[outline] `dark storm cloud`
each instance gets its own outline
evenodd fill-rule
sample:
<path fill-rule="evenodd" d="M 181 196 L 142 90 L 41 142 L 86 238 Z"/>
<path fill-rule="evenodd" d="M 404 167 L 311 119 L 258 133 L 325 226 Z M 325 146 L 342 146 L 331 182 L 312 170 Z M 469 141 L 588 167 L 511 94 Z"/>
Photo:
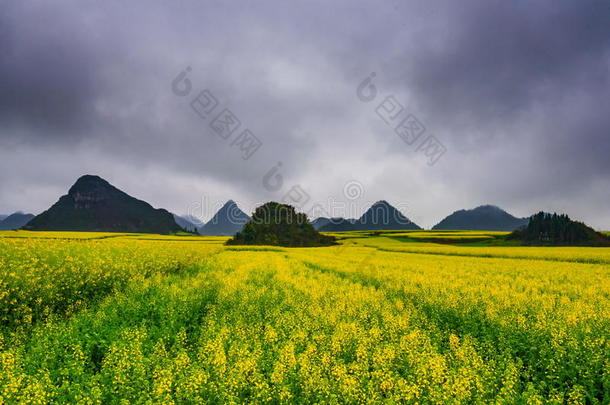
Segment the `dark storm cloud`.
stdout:
<path fill-rule="evenodd" d="M 483 122 L 503 118 L 512 119 L 516 113 L 529 110 L 537 102 L 555 101 L 550 96 L 560 95 L 592 82 L 604 86 L 608 85 L 608 53 L 610 42 L 610 4 L 601 1 L 507 2 L 485 2 L 468 1 L 448 4 L 443 12 L 449 15 L 430 25 L 432 29 L 421 34 L 429 40 L 424 39 L 416 63 L 410 64 L 404 83 L 446 113 L 470 111 Z"/>
<path fill-rule="evenodd" d="M 558 144 L 574 158 L 584 151 L 592 152 L 604 171 L 610 167 L 607 159 L 599 159 L 608 149 L 608 143 L 600 134 L 608 130 L 606 102 L 610 93 L 610 4 L 604 1 L 502 2 L 467 1 L 446 3 L 420 34 L 423 39 L 417 50 L 417 58 L 411 54 L 405 55 L 406 72 L 393 83 L 407 87 L 424 110 L 431 111 L 436 124 L 457 129 L 447 141 L 456 143 L 490 141 L 496 136 L 529 138 L 543 155 L 547 151 L 556 154 Z M 527 128 L 541 116 L 545 121 L 541 128 Z M 582 163 L 587 164 L 592 156 L 583 152 Z M 473 136 L 473 132 L 481 134 L 484 139 Z"/>
<path fill-rule="evenodd" d="M 300 184 L 317 200 L 340 195 L 344 183 L 355 178 L 365 186 L 368 198 L 407 203 L 426 226 L 453 210 L 487 202 L 499 204 L 522 216 L 537 208 L 562 210 L 610 229 L 610 217 L 602 203 L 610 174 L 607 102 L 610 96 L 609 69 L 610 27 L 608 2 L 527 1 L 508 2 L 467 0 L 462 2 L 269 1 L 232 3 L 187 1 L 173 4 L 159 1 L 85 3 L 73 1 L 4 2 L 0 8 L 0 210 L 42 210 L 78 175 L 92 171 L 151 201 L 181 213 L 204 193 L 219 199 L 242 199 L 247 203 L 282 197 L 262 188 L 261 177 L 280 160 L 287 185 Z M 449 148 L 445 157 L 431 169 L 374 114 L 374 105 L 361 103 L 355 96 L 356 85 L 373 70 L 383 95 L 394 94 Z M 189 102 L 200 90 L 207 89 L 264 143 L 260 150 L 247 162 L 190 109 Z M 188 65 L 194 93 L 180 98 L 171 92 L 171 80 Z M 9 176 L 6 171 L 24 161 L 32 162 Z M 592 195 L 584 204 L 582 195 Z"/>
<path fill-rule="evenodd" d="M 0 17 L 2 58 L 0 58 L 0 120 L 4 137 L 28 135 L 43 140 L 58 142 L 64 137 L 73 138 L 78 132 L 87 133 L 96 123 L 95 102 L 101 83 L 97 67 L 106 54 L 103 43 L 94 40 L 87 34 L 87 27 L 82 20 L 70 18 L 68 14 L 48 3 L 3 2 Z"/>
<path fill-rule="evenodd" d="M 466 1 L 428 4 L 418 11 L 429 16 L 422 28 L 418 29 L 417 46 L 399 54 L 400 69 L 393 69 L 396 65 L 388 63 L 393 88 L 406 88 L 428 120 L 440 132 L 451 150 L 461 152 L 458 164 L 469 167 L 475 174 L 467 177 L 463 171 L 455 171 L 447 175 L 474 194 L 490 186 L 499 185 L 492 194 L 502 201 L 533 200 L 542 195 L 548 200 L 569 195 L 576 200 L 593 192 L 600 179 L 607 180 L 610 174 L 610 121 L 607 111 L 607 101 L 610 96 L 610 4 L 602 1 L 506 2 Z M 498 161 L 485 163 L 485 156 L 494 150 L 507 152 Z M 410 11 L 406 5 L 400 8 L 404 13 Z M 465 184 L 468 178 L 474 179 L 473 184 Z"/>

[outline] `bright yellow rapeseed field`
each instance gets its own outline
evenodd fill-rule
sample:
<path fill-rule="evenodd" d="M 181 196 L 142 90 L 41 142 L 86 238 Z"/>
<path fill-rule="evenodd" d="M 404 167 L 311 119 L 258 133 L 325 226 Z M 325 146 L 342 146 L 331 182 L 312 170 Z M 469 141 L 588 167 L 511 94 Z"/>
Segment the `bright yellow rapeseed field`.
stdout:
<path fill-rule="evenodd" d="M 401 241 L 401 235 L 343 234 L 340 246 L 322 248 L 224 247 L 225 238 L 183 237 L 144 235 L 10 232 L 0 232 L 0 403 L 389 403 L 606 404 L 610 402 L 610 249 L 460 246 Z"/>

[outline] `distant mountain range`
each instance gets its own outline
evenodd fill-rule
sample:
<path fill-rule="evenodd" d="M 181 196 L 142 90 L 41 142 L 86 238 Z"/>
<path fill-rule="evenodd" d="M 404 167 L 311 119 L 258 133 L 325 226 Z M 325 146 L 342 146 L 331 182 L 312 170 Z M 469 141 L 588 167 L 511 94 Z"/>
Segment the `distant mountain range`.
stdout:
<path fill-rule="evenodd" d="M 354 231 L 361 230 L 419 230 L 421 228 L 406 217 L 399 211 L 386 201 L 382 200 L 372 205 L 358 220 L 352 219 L 335 218 L 331 219 L 327 218 L 318 218 L 317 224 L 321 225 L 318 230 L 325 232 Z"/>
<path fill-rule="evenodd" d="M 197 218 L 193 216 L 189 215 L 181 216 L 173 214 L 174 219 L 177 224 L 186 231 L 194 233 L 198 233 L 198 229 L 205 224 Z"/>
<path fill-rule="evenodd" d="M 251 218 L 241 210 L 233 200 L 229 200 L 212 218 L 212 219 L 202 226 L 198 230 L 201 235 L 214 236 L 231 236 L 242 230 L 244 226 Z"/>
<path fill-rule="evenodd" d="M 21 212 L 17 212 L 10 215 L 4 215 L 0 216 L 0 230 L 13 230 L 21 228 L 29 222 L 35 217 L 33 214 L 25 214 Z"/>
<path fill-rule="evenodd" d="M 153 208 L 150 204 L 132 197 L 113 186 L 103 179 L 97 176 L 85 175 L 78 179 L 70 189 L 67 195 L 62 196 L 59 201 L 46 211 L 32 219 L 24 228 L 28 230 L 120 232 L 149 233 L 167 234 L 181 230 L 171 214 L 166 210 Z"/>
<path fill-rule="evenodd" d="M 113 232 L 154 233 L 166 234 L 184 230 L 202 235 L 231 236 L 239 232 L 251 218 L 241 210 L 234 201 L 230 200 L 206 223 L 191 215 L 175 215 L 163 209 L 156 209 L 146 202 L 134 198 L 97 176 L 85 175 L 78 179 L 68 192 L 46 211 L 37 216 L 20 212 L 9 215 L 0 215 L 0 230 L 17 229 L 59 231 L 90 231 Z M 328 232 L 371 230 L 418 230 L 422 229 L 385 200 L 374 203 L 359 219 L 318 217 L 310 222 L 317 231 Z M 517 218 L 496 206 L 490 205 L 483 205 L 473 209 L 456 211 L 445 218 L 431 229 L 436 230 L 467 230 L 512 231 L 528 225 L 529 218 Z"/>
<path fill-rule="evenodd" d="M 333 227 L 344 227 L 349 226 L 357 221 L 357 219 L 349 218 L 347 219 L 339 217 L 329 218 L 323 217 L 319 217 L 312 221 L 311 223 L 314 228 L 319 231 L 323 228 L 328 226 L 328 228 Z"/>
<path fill-rule="evenodd" d="M 473 209 L 456 211 L 444 219 L 432 228 L 434 230 L 474 230 L 497 231 L 513 231 L 528 224 L 530 218 L 519 218 L 515 217 L 498 207 L 491 205 L 483 205 Z"/>
<path fill-rule="evenodd" d="M 352 231 L 359 230 L 358 226 L 354 224 L 358 221 L 356 219 L 350 218 L 346 219 L 346 218 L 337 217 L 335 218 L 323 218 L 325 224 L 317 228 L 318 231 L 323 232 L 335 232 Z"/>
<path fill-rule="evenodd" d="M 331 220 L 328 218 L 324 217 L 320 217 L 311 221 L 311 225 L 313 226 L 315 230 L 319 231 L 321 228 L 330 223 Z"/>

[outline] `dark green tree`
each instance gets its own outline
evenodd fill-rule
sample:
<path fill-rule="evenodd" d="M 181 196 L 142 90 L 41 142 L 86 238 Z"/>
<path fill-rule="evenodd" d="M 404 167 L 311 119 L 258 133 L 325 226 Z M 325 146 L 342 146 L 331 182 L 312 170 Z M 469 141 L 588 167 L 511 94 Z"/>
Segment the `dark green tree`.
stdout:
<path fill-rule="evenodd" d="M 304 213 L 298 213 L 292 206 L 275 202 L 268 202 L 255 210 L 250 221 L 245 225 L 243 229 L 227 242 L 228 245 L 269 245 L 291 247 L 303 247 L 328 246 L 336 243 L 334 237 L 321 234 L 315 230 Z"/>
<path fill-rule="evenodd" d="M 567 215 L 563 214 L 562 215 L 539 212 L 531 217 L 527 226 L 522 229 L 516 231 L 509 235 L 509 239 L 521 239 L 525 244 L 538 245 L 543 245 L 606 246 L 610 245 L 610 239 L 604 235 L 597 232 L 583 223 L 571 220 Z"/>

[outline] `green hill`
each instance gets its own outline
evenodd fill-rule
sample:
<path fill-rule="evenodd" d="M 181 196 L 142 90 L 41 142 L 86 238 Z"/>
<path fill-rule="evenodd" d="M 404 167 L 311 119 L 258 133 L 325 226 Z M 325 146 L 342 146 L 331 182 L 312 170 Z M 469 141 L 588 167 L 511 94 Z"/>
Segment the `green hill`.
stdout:
<path fill-rule="evenodd" d="M 597 232 L 583 223 L 571 220 L 567 215 L 562 215 L 540 212 L 531 217 L 527 226 L 508 235 L 507 239 L 517 239 L 528 245 L 555 246 L 610 246 L 610 238 L 602 233 Z"/>
<path fill-rule="evenodd" d="M 146 202 L 136 199 L 116 188 L 103 179 L 97 176 L 86 175 L 81 177 L 70 189 L 67 195 L 62 196 L 59 201 L 46 211 L 32 219 L 23 229 L 41 231 L 82 231 L 152 233 L 167 234 L 183 230 L 176 223 L 172 214 L 163 209 L 156 209 Z"/>
<path fill-rule="evenodd" d="M 335 244 L 335 237 L 324 235 L 315 230 L 304 213 L 297 213 L 293 206 L 273 202 L 269 202 L 255 210 L 250 221 L 245 225 L 243 229 L 227 242 L 228 245 L 270 245 L 290 247 L 303 247 L 326 246 Z"/>
<path fill-rule="evenodd" d="M 431 229 L 436 230 L 476 230 L 499 231 L 513 231 L 527 225 L 529 218 L 519 218 L 515 217 L 498 207 L 491 205 L 483 205 L 473 209 L 456 211 L 445 218 Z"/>
<path fill-rule="evenodd" d="M 327 232 L 357 231 L 366 230 L 420 230 L 421 228 L 406 217 L 401 212 L 386 201 L 382 200 L 375 203 L 358 219 L 354 219 L 334 218 L 330 219 L 326 218 L 321 218 L 315 221 L 320 231 Z"/>

